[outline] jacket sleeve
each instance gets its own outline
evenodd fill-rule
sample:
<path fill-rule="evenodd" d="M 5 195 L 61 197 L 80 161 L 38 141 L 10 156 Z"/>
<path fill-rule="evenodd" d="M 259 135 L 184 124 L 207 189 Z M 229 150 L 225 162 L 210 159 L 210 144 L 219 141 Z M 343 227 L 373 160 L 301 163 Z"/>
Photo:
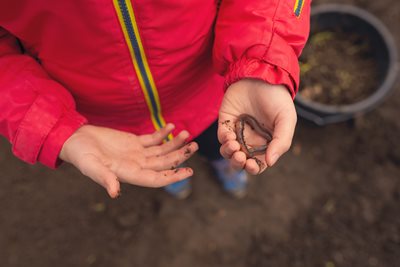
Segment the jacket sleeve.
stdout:
<path fill-rule="evenodd" d="M 55 168 L 59 162 L 58 156 L 64 143 L 79 127 L 87 122 L 85 118 L 76 112 L 74 100 L 68 91 L 61 85 L 50 78 L 35 59 L 22 53 L 16 38 L 0 27 L 0 134 L 5 136 L 12 145 L 12 150 L 15 155 L 24 161 L 32 164 L 38 161 L 49 167 Z"/>
<path fill-rule="evenodd" d="M 283 84 L 289 89 L 294 99 L 299 85 L 299 69 L 298 58 L 305 44 L 309 34 L 310 0 L 222 0 L 216 24 L 213 54 L 214 64 L 218 72 L 226 78 L 226 87 L 242 78 L 253 78 L 260 79 L 272 84 Z"/>

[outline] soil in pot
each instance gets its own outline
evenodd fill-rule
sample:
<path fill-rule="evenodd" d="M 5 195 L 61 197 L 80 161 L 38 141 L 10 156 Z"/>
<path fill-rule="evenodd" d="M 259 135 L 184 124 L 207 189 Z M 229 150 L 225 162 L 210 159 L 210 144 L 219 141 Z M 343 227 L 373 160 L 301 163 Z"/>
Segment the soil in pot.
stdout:
<path fill-rule="evenodd" d="M 322 31 L 311 35 L 308 45 L 306 46 L 300 59 L 301 76 L 302 80 L 299 92 L 302 98 L 314 102 L 330 105 L 346 105 L 358 102 L 370 96 L 379 87 L 379 71 L 373 57 L 373 53 L 369 39 L 366 37 L 356 33 L 346 33 L 338 31 Z"/>

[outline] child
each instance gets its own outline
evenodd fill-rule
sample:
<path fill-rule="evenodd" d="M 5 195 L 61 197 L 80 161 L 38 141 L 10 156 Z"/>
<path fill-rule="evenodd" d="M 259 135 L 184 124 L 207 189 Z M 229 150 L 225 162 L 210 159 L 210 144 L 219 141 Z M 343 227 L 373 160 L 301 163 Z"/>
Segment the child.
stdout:
<path fill-rule="evenodd" d="M 273 138 L 265 155 L 257 157 L 264 163 L 260 166 L 272 166 L 290 146 L 296 122 L 296 115 L 292 99 L 297 91 L 299 82 L 299 69 L 297 59 L 306 41 L 309 28 L 309 0 L 278 0 L 222 1 L 220 5 L 214 0 L 177 1 L 173 0 L 140 1 L 122 0 L 100 0 L 95 3 L 84 1 L 27 1 L 18 0 L 0 2 L 0 131 L 12 144 L 13 154 L 29 163 L 40 162 L 54 169 L 62 160 L 72 164 L 84 174 L 105 187 L 111 197 L 119 196 L 120 182 L 152 187 L 158 187 L 180 181 L 166 189 L 177 197 L 187 195 L 189 183 L 186 179 L 194 173 L 189 167 L 176 168 L 199 148 L 196 142 L 185 144 L 185 140 L 196 138 L 218 118 L 217 132 L 221 154 L 226 160 L 214 157 L 212 163 L 225 188 L 234 194 L 243 195 L 247 179 L 243 170 L 253 175 L 264 171 L 254 159 L 247 158 L 236 139 L 233 128 L 238 116 L 244 113 L 251 115 L 273 132 Z M 257 134 L 249 134 L 247 140 L 257 140 Z M 200 147 L 209 146 L 202 141 Z M 164 139 L 170 140 L 161 144 Z"/>

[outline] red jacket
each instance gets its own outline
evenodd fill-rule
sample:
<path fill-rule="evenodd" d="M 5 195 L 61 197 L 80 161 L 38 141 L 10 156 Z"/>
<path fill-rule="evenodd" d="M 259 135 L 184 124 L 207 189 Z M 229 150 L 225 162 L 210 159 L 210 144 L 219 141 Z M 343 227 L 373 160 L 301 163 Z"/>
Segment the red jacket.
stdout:
<path fill-rule="evenodd" d="M 247 77 L 261 79 L 273 84 L 285 84 L 294 96 L 298 87 L 299 77 L 298 57 L 306 41 L 309 29 L 309 0 L 222 0 L 218 13 L 217 0 L 137 0 L 101 0 L 93 1 L 63 0 L 9 0 L 0 2 L 0 132 L 11 142 L 14 154 L 26 162 L 32 163 L 39 161 L 48 166 L 55 167 L 59 153 L 64 142 L 77 128 L 86 123 L 114 128 L 138 134 L 148 133 L 160 128 L 167 122 L 176 123 L 176 132 L 186 128 L 194 138 L 216 119 L 224 88 L 237 80 Z"/>

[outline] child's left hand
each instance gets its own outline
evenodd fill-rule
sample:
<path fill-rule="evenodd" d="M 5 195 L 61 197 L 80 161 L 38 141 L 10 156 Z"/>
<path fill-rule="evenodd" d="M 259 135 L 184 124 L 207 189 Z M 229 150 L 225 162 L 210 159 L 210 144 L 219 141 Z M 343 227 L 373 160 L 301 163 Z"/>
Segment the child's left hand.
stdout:
<path fill-rule="evenodd" d="M 219 141 L 222 145 L 220 151 L 223 157 L 230 160 L 233 167 L 237 169 L 244 169 L 251 174 L 257 174 L 262 172 L 269 166 L 274 165 L 281 155 L 288 151 L 291 145 L 297 118 L 293 101 L 287 88 L 282 85 L 274 85 L 268 84 L 263 81 L 252 79 L 245 79 L 232 84 L 226 91 L 219 113 L 218 136 Z M 235 123 L 240 114 L 249 114 L 256 118 L 265 128 L 270 130 L 273 138 L 267 149 L 266 154 L 257 157 L 261 162 L 261 168 L 253 158 L 246 159 L 246 153 L 240 150 L 240 143 L 236 140 L 235 127 Z M 265 140 L 261 139 L 256 133 L 249 131 L 245 137 L 246 141 L 250 140 L 255 145 L 260 145 L 265 144 Z"/>

